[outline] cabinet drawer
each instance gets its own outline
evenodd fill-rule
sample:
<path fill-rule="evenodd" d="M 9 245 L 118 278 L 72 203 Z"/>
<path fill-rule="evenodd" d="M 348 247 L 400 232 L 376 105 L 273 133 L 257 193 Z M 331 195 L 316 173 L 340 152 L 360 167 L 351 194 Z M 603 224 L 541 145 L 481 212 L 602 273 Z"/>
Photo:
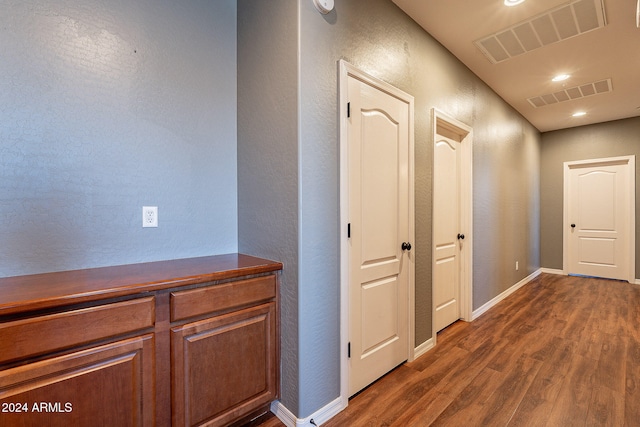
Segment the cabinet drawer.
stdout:
<path fill-rule="evenodd" d="M 276 276 L 272 275 L 250 279 L 243 280 L 202 288 L 173 292 L 171 296 L 171 322 L 213 312 L 229 309 L 272 299 L 276 297 Z"/>
<path fill-rule="evenodd" d="M 153 296 L 138 299 L 92 307 L 9 322 L 0 324 L 0 363 L 42 354 L 151 327 L 155 324 L 155 305 Z"/>

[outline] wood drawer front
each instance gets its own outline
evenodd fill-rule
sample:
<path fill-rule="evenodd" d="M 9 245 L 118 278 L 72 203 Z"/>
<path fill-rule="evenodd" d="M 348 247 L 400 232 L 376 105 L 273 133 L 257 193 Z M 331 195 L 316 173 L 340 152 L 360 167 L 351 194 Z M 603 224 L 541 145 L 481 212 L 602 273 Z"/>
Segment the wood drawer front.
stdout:
<path fill-rule="evenodd" d="M 95 425 L 110 426 L 154 426 L 154 403 L 153 334 L 143 336 L 131 338 L 77 352 L 40 361 L 5 370 L 0 372 L 0 402 L 6 410 L 11 404 L 13 410 L 0 413 L 0 426 L 39 426 L 62 427 Z M 20 412 L 16 411 L 16 403 L 20 404 Z"/>
<path fill-rule="evenodd" d="M 146 297 L 132 300 L 24 319 L 0 324 L 0 363 L 21 359 L 87 343 L 147 328 L 153 327 L 155 319 L 155 306 L 154 297 Z"/>
<path fill-rule="evenodd" d="M 179 291 L 171 293 L 171 321 L 175 321 L 204 314 L 216 312 L 272 299 L 276 297 L 276 275 L 266 276 L 195 289 L 184 291 Z"/>

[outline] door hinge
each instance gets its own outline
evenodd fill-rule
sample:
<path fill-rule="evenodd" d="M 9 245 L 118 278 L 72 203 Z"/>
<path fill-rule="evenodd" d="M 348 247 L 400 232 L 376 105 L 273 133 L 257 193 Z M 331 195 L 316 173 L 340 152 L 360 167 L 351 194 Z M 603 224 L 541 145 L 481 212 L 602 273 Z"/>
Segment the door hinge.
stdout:
<path fill-rule="evenodd" d="M 348 358 L 351 358 L 351 344 L 349 341 L 348 346 Z"/>
<path fill-rule="evenodd" d="M 347 105 L 347 117 L 350 118 L 350 102 L 348 102 Z"/>
<path fill-rule="evenodd" d="M 347 237 L 350 238 L 351 236 L 351 225 L 352 224 L 348 223 L 347 230 Z"/>

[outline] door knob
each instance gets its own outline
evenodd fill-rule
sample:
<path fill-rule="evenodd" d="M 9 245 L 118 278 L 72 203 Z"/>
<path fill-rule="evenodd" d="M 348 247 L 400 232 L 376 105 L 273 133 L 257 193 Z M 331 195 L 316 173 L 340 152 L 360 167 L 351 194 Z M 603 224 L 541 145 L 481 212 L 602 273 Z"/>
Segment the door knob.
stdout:
<path fill-rule="evenodd" d="M 401 245 L 401 249 L 404 251 L 410 251 L 412 247 L 410 243 L 408 242 L 403 242 Z"/>
<path fill-rule="evenodd" d="M 571 228 L 575 228 L 576 226 L 577 225 L 572 223 L 571 226 Z"/>
<path fill-rule="evenodd" d="M 458 234 L 457 237 L 459 240 L 464 240 L 465 237 L 464 234 Z"/>

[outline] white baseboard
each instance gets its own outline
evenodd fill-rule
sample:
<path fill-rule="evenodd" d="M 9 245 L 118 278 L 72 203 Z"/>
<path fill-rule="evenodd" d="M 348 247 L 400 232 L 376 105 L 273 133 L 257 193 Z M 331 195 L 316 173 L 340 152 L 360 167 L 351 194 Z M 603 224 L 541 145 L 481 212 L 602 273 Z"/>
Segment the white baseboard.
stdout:
<path fill-rule="evenodd" d="M 567 275 L 563 270 L 546 268 L 542 268 L 539 270 L 543 273 L 561 275 Z M 635 278 L 629 282 L 632 284 L 640 285 L 640 279 L 636 278 Z"/>
<path fill-rule="evenodd" d="M 541 273 L 553 274 L 560 275 L 566 275 L 563 270 L 559 269 L 541 268 L 540 269 Z"/>
<path fill-rule="evenodd" d="M 476 319 L 498 303 L 522 287 L 541 274 L 542 269 L 538 269 L 533 273 L 528 276 L 509 288 L 479 308 L 473 311 L 472 316 L 472 320 Z"/>
<path fill-rule="evenodd" d="M 314 426 L 313 425 L 319 426 L 330 419 L 346 408 L 346 403 L 340 396 L 333 401 L 318 410 L 311 415 L 303 419 L 298 418 L 279 401 L 274 401 L 271 405 L 271 411 L 288 427 Z M 314 424 L 311 423 L 312 419 Z"/>
<path fill-rule="evenodd" d="M 432 337 L 414 349 L 414 360 L 426 353 L 430 350 L 435 347 L 435 341 L 433 337 Z"/>

